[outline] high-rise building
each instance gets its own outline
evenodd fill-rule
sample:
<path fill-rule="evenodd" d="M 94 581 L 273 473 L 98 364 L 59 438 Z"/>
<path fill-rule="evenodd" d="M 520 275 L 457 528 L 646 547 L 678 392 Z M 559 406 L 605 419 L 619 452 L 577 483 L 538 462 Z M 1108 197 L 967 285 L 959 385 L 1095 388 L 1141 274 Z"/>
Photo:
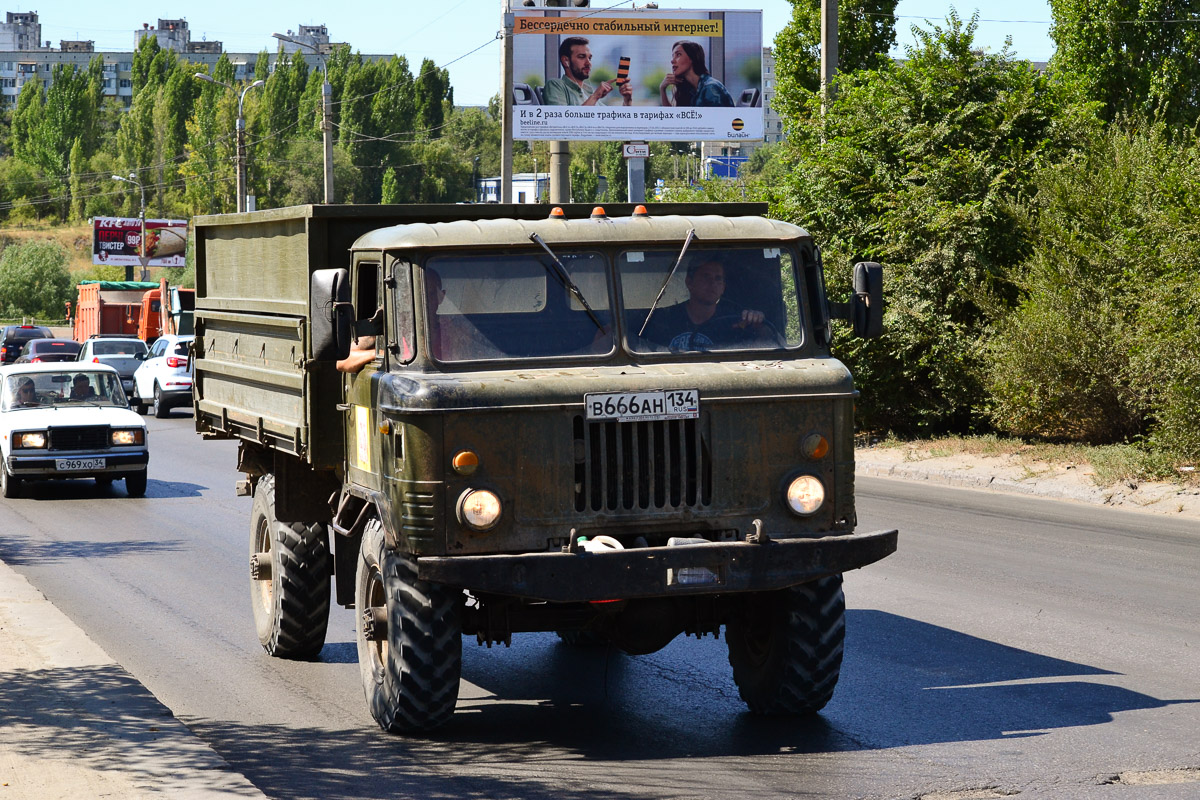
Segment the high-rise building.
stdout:
<path fill-rule="evenodd" d="M 42 45 L 41 38 L 41 26 L 38 20 L 38 12 L 25 12 L 19 13 L 7 12 L 5 22 L 0 25 L 0 51 L 26 51 L 39 49 Z"/>

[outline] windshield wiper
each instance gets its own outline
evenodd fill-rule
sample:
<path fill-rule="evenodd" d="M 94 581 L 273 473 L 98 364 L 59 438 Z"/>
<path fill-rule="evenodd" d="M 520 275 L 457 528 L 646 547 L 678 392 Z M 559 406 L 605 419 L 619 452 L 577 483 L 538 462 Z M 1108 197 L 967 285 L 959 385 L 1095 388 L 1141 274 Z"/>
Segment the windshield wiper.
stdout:
<path fill-rule="evenodd" d="M 605 327 L 587 301 L 581 291 L 573 281 L 563 264 L 551 249 L 535 231 L 528 237 L 543 248 L 551 258 L 557 271 L 552 271 L 549 266 L 542 262 L 547 271 L 556 277 L 562 286 L 572 293 L 582 305 L 590 318 L 601 332 L 606 332 Z"/>
<path fill-rule="evenodd" d="M 691 228 L 688 233 L 680 253 L 674 265 L 666 277 L 660 288 L 656 297 L 650 308 L 638 334 L 639 337 L 642 336 L 668 285 L 676 272 L 684 257 L 691 243 L 695 237 L 695 229 Z"/>

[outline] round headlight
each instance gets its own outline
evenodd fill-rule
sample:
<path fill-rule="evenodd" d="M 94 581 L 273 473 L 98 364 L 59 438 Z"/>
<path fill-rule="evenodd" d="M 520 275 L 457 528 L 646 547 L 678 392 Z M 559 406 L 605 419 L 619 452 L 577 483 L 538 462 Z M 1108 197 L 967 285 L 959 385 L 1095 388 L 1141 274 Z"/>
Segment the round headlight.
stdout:
<path fill-rule="evenodd" d="M 501 513 L 501 503 L 496 494 L 487 490 L 472 489 L 464 492 L 459 501 L 458 508 L 460 521 L 471 528 L 480 531 L 486 531 L 495 526 L 499 520 Z"/>
<path fill-rule="evenodd" d="M 816 512 L 824 502 L 825 496 L 825 489 L 820 480 L 810 475 L 801 475 L 793 480 L 788 487 L 786 498 L 789 508 L 798 515 L 807 516 Z"/>

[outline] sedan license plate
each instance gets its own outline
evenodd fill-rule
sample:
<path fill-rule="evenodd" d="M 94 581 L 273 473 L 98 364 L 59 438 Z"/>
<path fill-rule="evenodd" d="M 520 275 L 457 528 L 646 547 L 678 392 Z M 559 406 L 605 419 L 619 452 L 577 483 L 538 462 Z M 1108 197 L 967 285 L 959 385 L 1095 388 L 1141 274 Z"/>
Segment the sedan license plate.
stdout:
<path fill-rule="evenodd" d="M 644 392 L 586 394 L 585 399 L 586 418 L 590 421 L 601 421 L 614 420 L 623 422 L 644 421 L 656 421 L 699 418 L 699 402 L 697 389 L 680 390 L 656 390 Z"/>
<path fill-rule="evenodd" d="M 106 467 L 106 458 L 89 458 L 71 459 L 61 458 L 56 460 L 56 469 L 59 471 L 77 471 L 103 469 Z"/>

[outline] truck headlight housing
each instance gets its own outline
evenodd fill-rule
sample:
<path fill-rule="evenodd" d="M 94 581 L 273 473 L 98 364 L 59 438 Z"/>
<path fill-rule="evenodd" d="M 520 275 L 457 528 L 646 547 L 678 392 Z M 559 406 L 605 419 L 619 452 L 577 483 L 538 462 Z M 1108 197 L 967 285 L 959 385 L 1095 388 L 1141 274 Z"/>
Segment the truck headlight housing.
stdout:
<path fill-rule="evenodd" d="M 825 497 L 825 488 L 819 479 L 810 475 L 800 475 L 791 481 L 786 491 L 786 502 L 791 511 L 800 516 L 809 516 L 817 512 L 823 504 Z"/>
<path fill-rule="evenodd" d="M 30 449 L 44 449 L 47 445 L 47 436 L 45 431 L 28 431 L 13 434 L 13 444 L 14 448 Z"/>
<path fill-rule="evenodd" d="M 111 431 L 110 439 L 112 446 L 120 446 L 141 445 L 145 443 L 145 430 L 142 428 L 134 428 L 130 429 L 115 429 Z"/>
<path fill-rule="evenodd" d="M 460 522 L 472 529 L 478 531 L 487 531 L 494 527 L 500 519 L 502 507 L 498 496 L 491 491 L 480 489 L 469 489 L 461 495 L 458 504 L 458 515 Z"/>

